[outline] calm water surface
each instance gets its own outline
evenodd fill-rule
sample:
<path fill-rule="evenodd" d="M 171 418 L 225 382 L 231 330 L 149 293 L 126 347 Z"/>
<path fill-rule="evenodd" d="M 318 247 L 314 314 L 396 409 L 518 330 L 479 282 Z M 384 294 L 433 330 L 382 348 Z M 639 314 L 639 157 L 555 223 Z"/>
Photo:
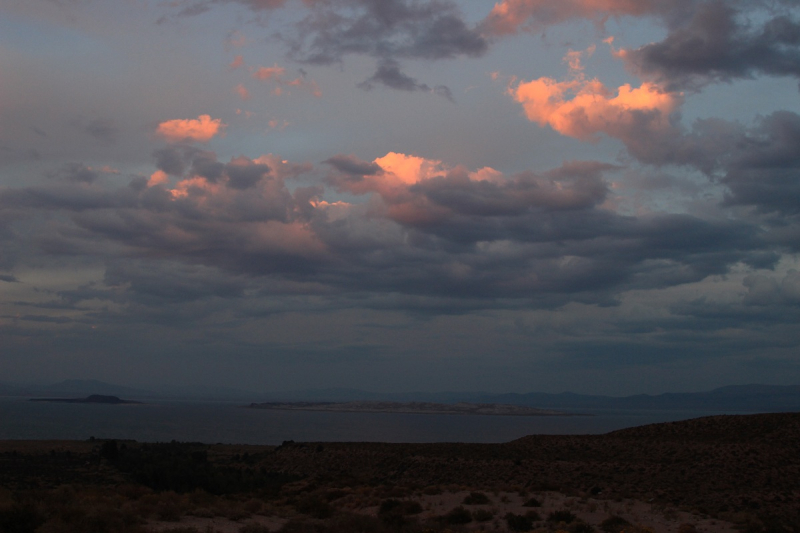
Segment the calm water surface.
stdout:
<path fill-rule="evenodd" d="M 492 443 L 509 441 L 531 434 L 595 434 L 652 423 L 681 420 L 721 413 L 694 411 L 651 411 L 605 410 L 588 411 L 595 416 L 541 417 L 442 415 L 386 413 L 345 413 L 261 410 L 244 408 L 242 403 L 153 401 L 139 405 L 74 404 L 32 402 L 21 398 L 0 398 L 0 439 L 87 439 L 93 436 L 97 438 L 132 439 L 142 442 L 187 441 L 210 443 L 279 444 L 285 440 L 307 441 L 452 442 Z"/>

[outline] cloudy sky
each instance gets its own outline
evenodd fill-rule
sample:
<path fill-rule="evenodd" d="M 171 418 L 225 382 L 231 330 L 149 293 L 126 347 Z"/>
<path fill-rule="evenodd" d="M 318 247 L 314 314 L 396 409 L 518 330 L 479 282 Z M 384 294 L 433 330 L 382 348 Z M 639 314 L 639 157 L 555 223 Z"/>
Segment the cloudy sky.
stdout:
<path fill-rule="evenodd" d="M 342 387 L 382 390 L 572 391 L 618 395 L 702 390 L 739 383 L 797 384 L 800 380 L 800 6 L 798 0 L 461 0 L 0 0 L 0 377 L 13 382 L 91 378 L 129 385 L 219 385 L 265 390 Z"/>

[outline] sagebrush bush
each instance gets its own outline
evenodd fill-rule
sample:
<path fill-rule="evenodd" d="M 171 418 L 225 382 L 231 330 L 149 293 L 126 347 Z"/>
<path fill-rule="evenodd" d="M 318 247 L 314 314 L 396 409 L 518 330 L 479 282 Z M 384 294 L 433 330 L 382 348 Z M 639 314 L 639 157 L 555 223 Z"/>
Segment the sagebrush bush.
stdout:
<path fill-rule="evenodd" d="M 465 497 L 462 503 L 465 505 L 483 505 L 491 503 L 487 495 L 481 492 L 472 492 Z"/>
<path fill-rule="evenodd" d="M 525 516 L 512 513 L 505 514 L 505 519 L 509 529 L 513 531 L 526 532 L 531 530 L 533 526 L 533 522 L 530 518 Z"/>

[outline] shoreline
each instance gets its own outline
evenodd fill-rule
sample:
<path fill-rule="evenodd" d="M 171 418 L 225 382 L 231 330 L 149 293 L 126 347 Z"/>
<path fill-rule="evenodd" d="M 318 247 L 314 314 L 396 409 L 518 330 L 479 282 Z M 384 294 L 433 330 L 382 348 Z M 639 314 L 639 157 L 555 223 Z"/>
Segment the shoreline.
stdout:
<path fill-rule="evenodd" d="M 589 414 L 568 412 L 548 409 L 542 409 L 506 404 L 475 404 L 471 403 L 443 404 L 428 402 L 391 402 L 369 401 L 356 401 L 352 402 L 275 402 L 251 403 L 247 408 L 252 409 L 298 411 L 383 413 L 406 414 L 468 415 L 489 416 L 595 416 Z"/>

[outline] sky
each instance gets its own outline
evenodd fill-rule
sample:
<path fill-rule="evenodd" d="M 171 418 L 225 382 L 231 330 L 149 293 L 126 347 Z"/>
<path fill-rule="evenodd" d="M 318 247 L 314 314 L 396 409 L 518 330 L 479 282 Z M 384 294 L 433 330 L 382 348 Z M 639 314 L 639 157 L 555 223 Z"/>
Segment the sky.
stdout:
<path fill-rule="evenodd" d="M 576 392 L 613 395 L 699 391 L 736 383 L 799 384 L 800 373 L 800 3 L 796 0 L 461 0 L 0 0 L 0 381 L 25 383 L 93 378 L 129 386 L 202 385 L 269 391 L 337 387 L 382 391 Z"/>

